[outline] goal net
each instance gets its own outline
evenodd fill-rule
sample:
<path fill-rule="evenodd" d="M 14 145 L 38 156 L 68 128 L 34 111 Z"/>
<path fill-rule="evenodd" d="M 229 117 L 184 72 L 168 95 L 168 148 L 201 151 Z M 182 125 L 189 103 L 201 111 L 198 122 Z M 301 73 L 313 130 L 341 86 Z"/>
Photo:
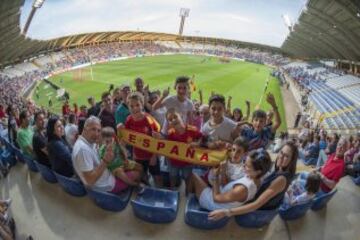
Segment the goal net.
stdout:
<path fill-rule="evenodd" d="M 73 72 L 73 76 L 72 76 L 74 81 L 84 81 L 91 80 L 91 69 L 89 68 L 78 68 L 80 69 L 75 69 Z"/>

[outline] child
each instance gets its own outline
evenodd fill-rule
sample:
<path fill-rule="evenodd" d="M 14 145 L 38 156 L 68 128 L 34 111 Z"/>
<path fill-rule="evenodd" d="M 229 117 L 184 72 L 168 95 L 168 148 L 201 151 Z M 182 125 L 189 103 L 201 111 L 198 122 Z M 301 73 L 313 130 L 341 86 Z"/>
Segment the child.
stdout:
<path fill-rule="evenodd" d="M 141 93 L 137 92 L 133 92 L 128 96 L 127 100 L 130 112 L 130 114 L 127 118 L 125 122 L 125 128 L 141 133 L 151 136 L 156 135 L 160 130 L 160 126 L 156 120 L 150 115 L 144 112 L 143 108 L 144 106 L 144 99 Z M 162 181 L 160 173 L 160 166 L 158 161 L 156 155 L 144 150 L 134 147 L 133 148 L 133 156 L 134 160 L 143 166 L 144 172 L 147 177 L 148 169 L 150 173 L 154 178 L 156 185 L 160 186 L 162 185 Z M 147 179 L 144 180 L 147 181 Z"/>
<path fill-rule="evenodd" d="M 208 147 L 212 149 L 216 149 L 223 148 L 225 144 L 233 141 L 234 137 L 234 132 L 237 126 L 235 122 L 228 118 L 224 116 L 225 112 L 225 98 L 221 95 L 215 94 L 209 98 L 209 103 L 210 115 L 210 119 L 202 126 L 201 131 L 203 135 L 208 137 L 209 142 Z"/>
<path fill-rule="evenodd" d="M 127 184 L 131 186 L 136 186 L 140 183 L 140 179 L 133 178 L 132 171 L 136 171 L 140 173 L 135 176 L 142 176 L 142 166 L 134 161 L 127 160 L 125 148 L 118 141 L 114 129 L 110 127 L 104 127 L 101 132 L 102 140 L 102 144 L 99 148 L 100 159 L 103 159 L 108 145 L 112 145 L 112 148 L 114 152 L 114 160 L 107 167 L 112 174 L 116 177 L 120 179 Z"/>
<path fill-rule="evenodd" d="M 169 96 L 169 88 L 163 91 L 162 95 L 153 105 L 153 111 L 157 110 L 158 108 L 165 107 L 166 109 L 173 108 L 180 114 L 185 124 L 191 124 L 193 120 L 192 117 L 192 113 L 194 109 L 192 101 L 188 97 L 188 93 L 190 88 L 189 81 L 189 77 L 184 76 L 180 76 L 176 78 L 175 84 L 176 96 Z M 166 132 L 167 128 L 166 120 L 163 126 L 162 132 Z"/>
<path fill-rule="evenodd" d="M 245 175 L 244 164 L 246 157 L 248 149 L 248 143 L 244 138 L 240 137 L 239 137 L 234 140 L 231 151 L 231 159 L 229 159 L 225 161 L 220 164 L 220 170 L 222 173 L 223 179 L 221 179 L 222 186 L 223 185 L 224 185 L 231 181 L 233 181 L 243 177 Z M 214 169 L 211 169 L 208 178 L 210 185 L 214 185 L 212 180 L 214 177 Z"/>
<path fill-rule="evenodd" d="M 244 124 L 240 129 L 240 135 L 249 141 L 249 150 L 261 148 L 266 148 L 272 138 L 275 134 L 277 129 L 281 126 L 281 120 L 276 103 L 274 96 L 270 92 L 267 96 L 267 101 L 272 107 L 273 112 L 275 117 L 275 120 L 271 126 L 266 126 L 266 121 L 267 117 L 266 113 L 262 110 L 257 110 L 253 112 L 252 118 L 252 122 L 249 126 Z"/>
<path fill-rule="evenodd" d="M 168 130 L 167 139 L 169 140 L 181 142 L 190 143 L 200 139 L 202 135 L 198 129 L 194 126 L 189 125 L 185 125 L 180 115 L 174 108 L 167 109 L 166 118 L 168 125 Z M 178 179 L 180 178 L 180 175 L 182 175 L 183 179 L 187 180 L 190 175 L 192 171 L 192 165 L 183 161 L 179 161 L 175 159 L 169 159 L 168 164 L 169 162 L 170 186 L 172 188 L 174 188 Z"/>
<path fill-rule="evenodd" d="M 308 176 L 305 184 L 303 180 L 295 180 L 291 185 L 285 194 L 283 205 L 284 208 L 288 208 L 294 205 L 307 202 L 314 198 L 316 194 L 319 190 L 321 181 L 321 178 L 319 174 L 315 172 L 311 172 Z"/>
<path fill-rule="evenodd" d="M 194 100 L 193 102 L 194 104 L 193 118 L 193 124 L 197 129 L 201 129 L 202 122 L 202 118 L 200 114 L 200 104 L 201 106 L 200 102 Z"/>

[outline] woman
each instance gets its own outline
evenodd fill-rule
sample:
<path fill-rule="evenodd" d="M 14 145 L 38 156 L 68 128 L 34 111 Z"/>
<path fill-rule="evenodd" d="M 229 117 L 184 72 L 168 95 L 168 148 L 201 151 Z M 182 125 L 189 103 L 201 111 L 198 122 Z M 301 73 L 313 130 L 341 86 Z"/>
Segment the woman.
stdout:
<path fill-rule="evenodd" d="M 65 133 L 62 123 L 58 117 L 53 117 L 48 120 L 47 130 L 48 142 L 47 146 L 50 162 L 53 170 L 58 173 L 64 176 L 70 177 L 74 175 L 71 158 L 71 150 L 69 146 L 64 138 Z"/>
<path fill-rule="evenodd" d="M 214 220 L 218 220 L 226 216 L 240 215 L 248 213 L 259 209 L 262 210 L 266 210 L 275 209 L 279 207 L 284 197 L 285 193 L 295 174 L 296 170 L 296 164 L 298 156 L 298 150 L 294 142 L 288 141 L 282 148 L 277 156 L 275 164 L 275 168 L 273 172 L 268 175 L 264 180 L 256 194 L 252 202 L 236 208 L 220 209 L 213 211 L 209 214 L 209 219 Z"/>
<path fill-rule="evenodd" d="M 240 206 L 254 197 L 261 183 L 261 178 L 270 170 L 271 164 L 271 159 L 268 153 L 262 149 L 256 150 L 249 153 L 245 163 L 245 176 L 241 178 L 231 181 L 224 186 L 220 188 L 221 180 L 221 174 L 223 177 L 225 173 L 218 168 L 215 171 L 213 182 L 213 188 L 211 188 L 197 175 L 193 174 L 190 179 L 188 189 L 189 192 L 194 192 L 199 201 L 201 207 L 210 210 L 220 209 L 224 208 L 228 209 Z"/>

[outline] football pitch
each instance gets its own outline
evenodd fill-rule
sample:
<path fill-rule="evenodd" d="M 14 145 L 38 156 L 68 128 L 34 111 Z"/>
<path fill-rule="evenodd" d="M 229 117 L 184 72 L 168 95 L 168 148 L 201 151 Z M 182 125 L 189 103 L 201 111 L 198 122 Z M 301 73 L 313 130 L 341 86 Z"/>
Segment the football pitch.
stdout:
<path fill-rule="evenodd" d="M 232 109 L 236 107 L 240 107 L 245 115 L 245 100 L 251 101 L 251 112 L 257 106 L 264 91 L 266 80 L 270 79 L 269 85 L 266 91 L 273 93 L 276 99 L 282 119 L 282 124 L 279 130 L 286 130 L 286 125 L 284 107 L 278 80 L 270 76 L 271 69 L 264 65 L 232 60 L 228 63 L 221 63 L 218 58 L 214 57 L 187 55 L 162 55 L 158 56 L 139 57 L 123 60 L 92 65 L 93 81 L 91 77 L 90 70 L 84 75 L 84 79 L 80 80 L 76 80 L 74 71 L 65 72 L 48 79 L 60 88 L 64 88 L 69 93 L 71 105 L 74 101 L 79 105 L 87 105 L 87 97 L 94 96 L 98 102 L 103 92 L 108 90 L 111 83 L 116 87 L 124 83 L 129 83 L 134 89 L 134 79 L 137 77 L 143 77 L 145 84 L 149 85 L 151 91 L 164 89 L 170 87 L 171 91 L 170 94 L 175 94 L 174 86 L 174 82 L 177 76 L 186 75 L 190 77 L 195 76 L 194 81 L 197 90 L 202 89 L 205 104 L 212 92 L 223 94 L 226 98 L 232 96 Z M 50 97 L 54 105 L 50 109 L 54 112 L 61 112 L 62 101 L 55 99 L 56 91 L 43 81 L 39 85 L 39 99 L 33 93 L 33 98 L 38 105 L 47 108 Z M 265 96 L 260 105 L 262 109 L 267 110 L 271 107 L 266 102 Z M 198 99 L 198 92 L 192 92 L 192 98 Z"/>

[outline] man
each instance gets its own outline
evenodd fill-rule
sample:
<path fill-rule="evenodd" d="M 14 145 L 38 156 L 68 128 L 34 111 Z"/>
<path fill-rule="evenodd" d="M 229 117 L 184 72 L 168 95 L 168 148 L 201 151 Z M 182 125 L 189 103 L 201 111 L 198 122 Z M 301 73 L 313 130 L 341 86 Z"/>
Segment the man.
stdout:
<path fill-rule="evenodd" d="M 114 159 L 114 153 L 111 145 L 107 146 L 103 159 L 100 159 L 96 148 L 96 144 L 99 140 L 101 136 L 101 126 L 99 118 L 92 116 L 85 121 L 83 133 L 77 140 L 74 146 L 72 156 L 72 160 L 75 171 L 85 185 L 97 190 L 115 193 L 118 193 L 127 188 L 127 185 L 119 179 L 115 178 L 107 168 L 107 165 L 111 163 Z"/>
<path fill-rule="evenodd" d="M 100 108 L 98 104 L 96 104 L 94 97 L 90 97 L 88 98 L 88 102 L 90 106 L 90 108 L 88 110 L 87 115 L 88 117 L 93 116 L 98 116 L 99 112 L 100 112 Z"/>
<path fill-rule="evenodd" d="M 336 152 L 334 154 L 330 155 L 327 161 L 320 171 L 320 174 L 322 182 L 320 186 L 321 192 L 322 192 L 326 193 L 331 191 L 336 185 L 344 174 L 345 170 L 345 166 L 344 155 L 347 150 L 348 144 L 348 140 L 347 142 L 346 138 L 341 138 L 338 143 L 336 148 Z"/>
<path fill-rule="evenodd" d="M 134 82 L 135 83 L 136 91 L 140 92 L 140 93 L 144 94 L 144 83 L 142 78 L 138 77 L 137 77 Z"/>
<path fill-rule="evenodd" d="M 33 135 L 33 131 L 32 127 L 29 126 L 30 120 L 30 116 L 28 112 L 29 111 L 24 110 L 19 114 L 20 127 L 17 133 L 17 144 L 18 142 L 20 148 L 23 152 L 25 154 L 32 157 L 33 153 L 32 143 Z"/>
<path fill-rule="evenodd" d="M 122 98 L 122 102 L 117 108 L 115 114 L 116 125 L 118 125 L 120 123 L 124 124 L 126 119 L 130 114 L 127 103 L 127 98 L 131 91 L 130 86 L 126 84 L 124 84 L 120 87 Z"/>
<path fill-rule="evenodd" d="M 111 96 L 109 92 L 104 92 L 102 95 L 102 99 L 101 108 L 100 112 L 98 116 L 100 118 L 102 127 L 110 127 L 114 128 L 115 131 L 116 129 L 116 125 L 114 113 L 114 109 L 112 100 Z"/>
<path fill-rule="evenodd" d="M 48 157 L 48 153 L 46 145 L 47 145 L 47 137 L 45 133 L 45 117 L 43 113 L 41 112 L 37 112 L 34 116 L 35 125 L 33 138 L 32 141 L 32 145 L 34 153 L 36 157 L 36 161 L 37 161 L 41 164 L 45 165 L 51 168 L 51 165 Z"/>
<path fill-rule="evenodd" d="M 66 99 L 62 107 L 62 112 L 63 116 L 65 116 L 69 115 L 69 114 L 71 111 L 69 103 L 70 102 Z"/>
<path fill-rule="evenodd" d="M 114 89 L 113 92 L 113 97 L 112 95 L 114 108 L 115 110 L 119 104 L 120 104 L 122 100 L 122 96 L 120 88 L 119 89 L 118 87 Z"/>

